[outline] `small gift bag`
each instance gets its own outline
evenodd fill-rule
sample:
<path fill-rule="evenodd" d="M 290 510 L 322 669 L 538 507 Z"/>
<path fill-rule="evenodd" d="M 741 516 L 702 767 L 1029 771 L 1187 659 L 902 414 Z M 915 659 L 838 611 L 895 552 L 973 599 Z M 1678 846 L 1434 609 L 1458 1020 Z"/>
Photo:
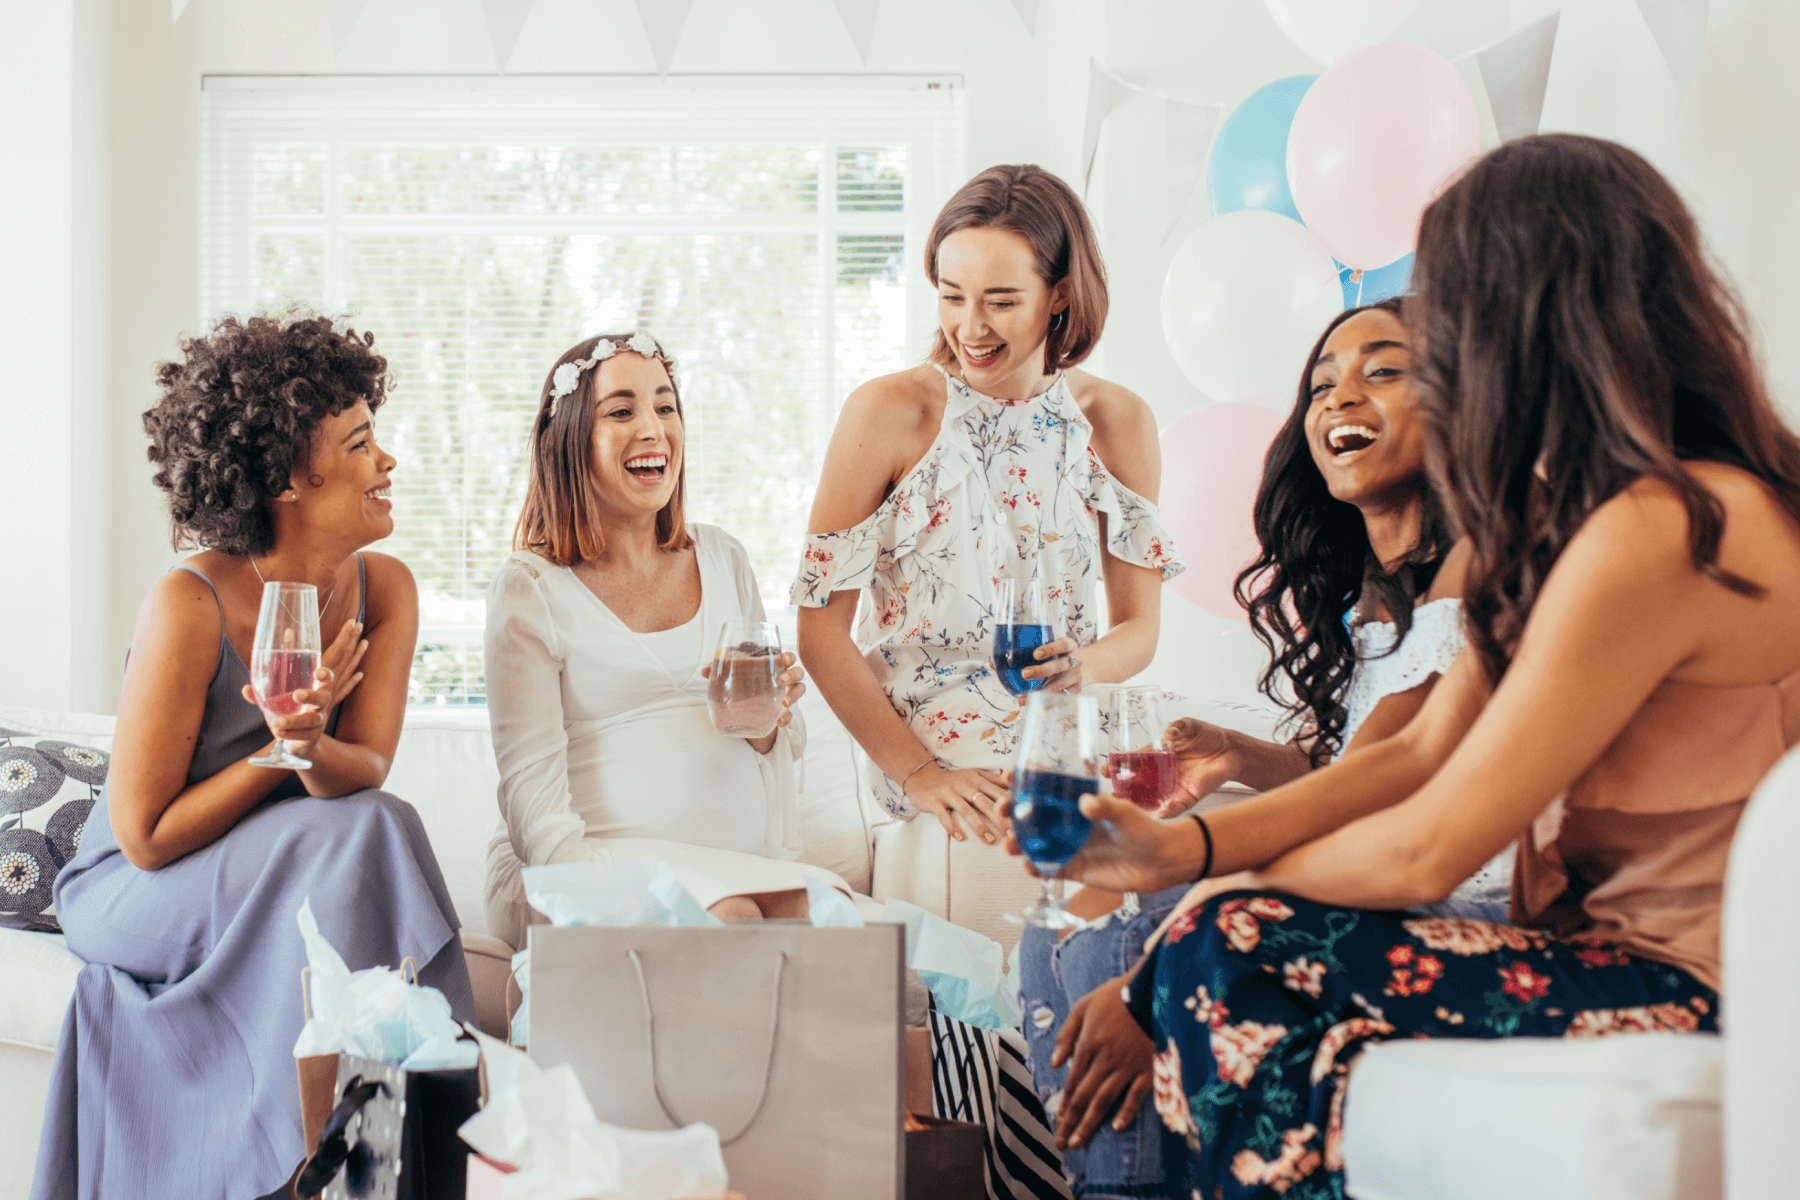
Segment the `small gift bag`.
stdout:
<path fill-rule="evenodd" d="M 456 1130 L 480 1108 L 479 1072 L 476 1067 L 410 1071 L 378 1061 L 345 1054 L 338 1056 L 336 1102 L 320 1132 L 317 1146 L 299 1173 L 294 1192 L 303 1197 L 322 1193 L 326 1200 L 464 1200 L 468 1150 Z"/>

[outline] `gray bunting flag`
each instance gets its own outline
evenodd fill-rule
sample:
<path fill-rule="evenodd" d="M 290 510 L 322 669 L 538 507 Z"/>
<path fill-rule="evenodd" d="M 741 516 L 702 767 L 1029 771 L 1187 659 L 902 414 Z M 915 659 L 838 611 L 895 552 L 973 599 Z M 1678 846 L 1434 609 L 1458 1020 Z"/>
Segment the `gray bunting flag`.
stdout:
<path fill-rule="evenodd" d="M 481 0 L 483 12 L 498 67 L 504 73 L 534 0 Z"/>
<path fill-rule="evenodd" d="M 867 63 L 881 0 L 834 0 L 835 7 L 863 63 Z"/>
<path fill-rule="evenodd" d="M 1478 52 L 1476 56 L 1499 136 L 1502 141 L 1538 133 L 1560 16 L 1558 10 Z"/>
<path fill-rule="evenodd" d="M 370 0 L 328 0 L 328 14 L 331 40 L 334 56 L 340 53 L 346 44 L 353 28 Z"/>
<path fill-rule="evenodd" d="M 1168 213 L 1163 237 L 1165 241 L 1182 220 L 1202 179 L 1212 140 L 1227 106 L 1219 104 L 1203 104 L 1165 97 L 1165 146 L 1168 189 Z"/>
<path fill-rule="evenodd" d="M 1709 0 L 1637 0 L 1637 6 L 1661 51 L 1677 87 L 1679 104 L 1684 101 L 1698 68 L 1709 14 Z"/>
<path fill-rule="evenodd" d="M 666 75 L 681 37 L 693 0 L 636 0 L 638 11 L 651 47 L 659 73 Z"/>

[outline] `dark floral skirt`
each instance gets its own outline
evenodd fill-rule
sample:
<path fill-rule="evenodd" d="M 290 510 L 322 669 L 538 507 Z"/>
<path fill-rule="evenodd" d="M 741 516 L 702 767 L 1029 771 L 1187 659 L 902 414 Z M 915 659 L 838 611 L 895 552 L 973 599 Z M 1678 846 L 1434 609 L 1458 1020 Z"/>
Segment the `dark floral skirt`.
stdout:
<path fill-rule="evenodd" d="M 1177 920 L 1157 953 L 1153 989 L 1156 1109 L 1162 1121 L 1169 1194 L 1206 1200 L 1247 1197 L 1343 1198 L 1342 1111 L 1350 1060 L 1365 1042 L 1395 1038 L 1591 1037 L 1627 1031 L 1716 1031 L 1717 994 L 1683 970 L 1601 944 L 1557 940 L 1544 933 L 1482 921 L 1334 908 L 1278 893 L 1225 893 Z"/>

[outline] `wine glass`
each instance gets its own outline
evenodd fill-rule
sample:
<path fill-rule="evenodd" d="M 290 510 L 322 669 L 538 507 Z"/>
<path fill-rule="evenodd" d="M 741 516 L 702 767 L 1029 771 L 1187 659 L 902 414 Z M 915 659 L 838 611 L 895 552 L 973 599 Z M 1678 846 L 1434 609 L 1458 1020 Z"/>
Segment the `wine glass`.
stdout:
<path fill-rule="evenodd" d="M 1018 696 L 1041 689 L 1047 681 L 1046 677 L 1026 678 L 1021 672 L 1039 663 L 1032 654 L 1035 649 L 1053 640 L 1041 578 L 1035 574 L 1023 581 L 1008 579 L 1000 581 L 998 599 L 995 611 L 995 626 L 992 659 L 995 671 L 1003 687 L 1012 695 Z"/>
<path fill-rule="evenodd" d="M 1016 923 L 1046 928 L 1070 928 L 1086 923 L 1066 911 L 1057 892 L 1058 873 L 1080 849 L 1089 834 L 1092 822 L 1078 810 L 1081 795 L 1101 792 L 1098 704 L 1095 698 L 1077 693 L 1039 693 L 1029 697 L 1013 779 L 1011 821 L 1019 844 L 1040 875 L 1041 893 L 1022 913 L 1006 915 Z"/>
<path fill-rule="evenodd" d="M 774 730 L 782 712 L 782 688 L 778 679 L 782 671 L 782 651 L 777 626 L 768 622 L 730 621 L 723 625 L 708 680 L 708 708 L 716 730 L 725 735 L 760 739 Z"/>
<path fill-rule="evenodd" d="M 1114 794 L 1149 812 L 1158 811 L 1175 786 L 1178 757 L 1165 738 L 1167 726 L 1163 716 L 1161 688 L 1149 686 L 1130 686 L 1114 689 L 1107 697 L 1108 710 L 1102 720 L 1109 733 L 1108 773 Z"/>
<path fill-rule="evenodd" d="M 251 681 L 254 696 L 266 716 L 291 716 L 301 711 L 302 704 L 295 700 L 294 692 L 315 688 L 314 675 L 320 665 L 321 650 L 316 589 L 311 583 L 265 582 L 252 652 Z M 250 758 L 249 765 L 290 769 L 309 769 L 313 763 L 290 753 L 285 742 L 278 739 L 269 754 Z"/>

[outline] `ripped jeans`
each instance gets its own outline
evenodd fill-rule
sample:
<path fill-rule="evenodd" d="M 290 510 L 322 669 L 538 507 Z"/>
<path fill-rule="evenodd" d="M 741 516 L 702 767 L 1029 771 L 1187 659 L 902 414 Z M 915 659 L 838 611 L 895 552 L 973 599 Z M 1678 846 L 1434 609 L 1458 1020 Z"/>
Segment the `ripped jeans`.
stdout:
<path fill-rule="evenodd" d="M 1146 941 L 1191 886 L 1185 885 L 1142 897 L 1128 895 L 1116 912 L 1058 942 L 1055 930 L 1026 927 L 1019 948 L 1020 993 L 1034 1086 L 1054 1127 L 1060 1105 L 1067 1068 L 1050 1069 L 1055 1040 L 1076 1001 L 1127 970 L 1140 958 Z M 1087 1200 L 1142 1200 L 1165 1197 L 1160 1122 L 1147 1098 L 1135 1121 L 1124 1131 L 1113 1131 L 1110 1122 L 1102 1122 L 1083 1149 L 1066 1149 L 1061 1153 L 1073 1196 Z"/>

